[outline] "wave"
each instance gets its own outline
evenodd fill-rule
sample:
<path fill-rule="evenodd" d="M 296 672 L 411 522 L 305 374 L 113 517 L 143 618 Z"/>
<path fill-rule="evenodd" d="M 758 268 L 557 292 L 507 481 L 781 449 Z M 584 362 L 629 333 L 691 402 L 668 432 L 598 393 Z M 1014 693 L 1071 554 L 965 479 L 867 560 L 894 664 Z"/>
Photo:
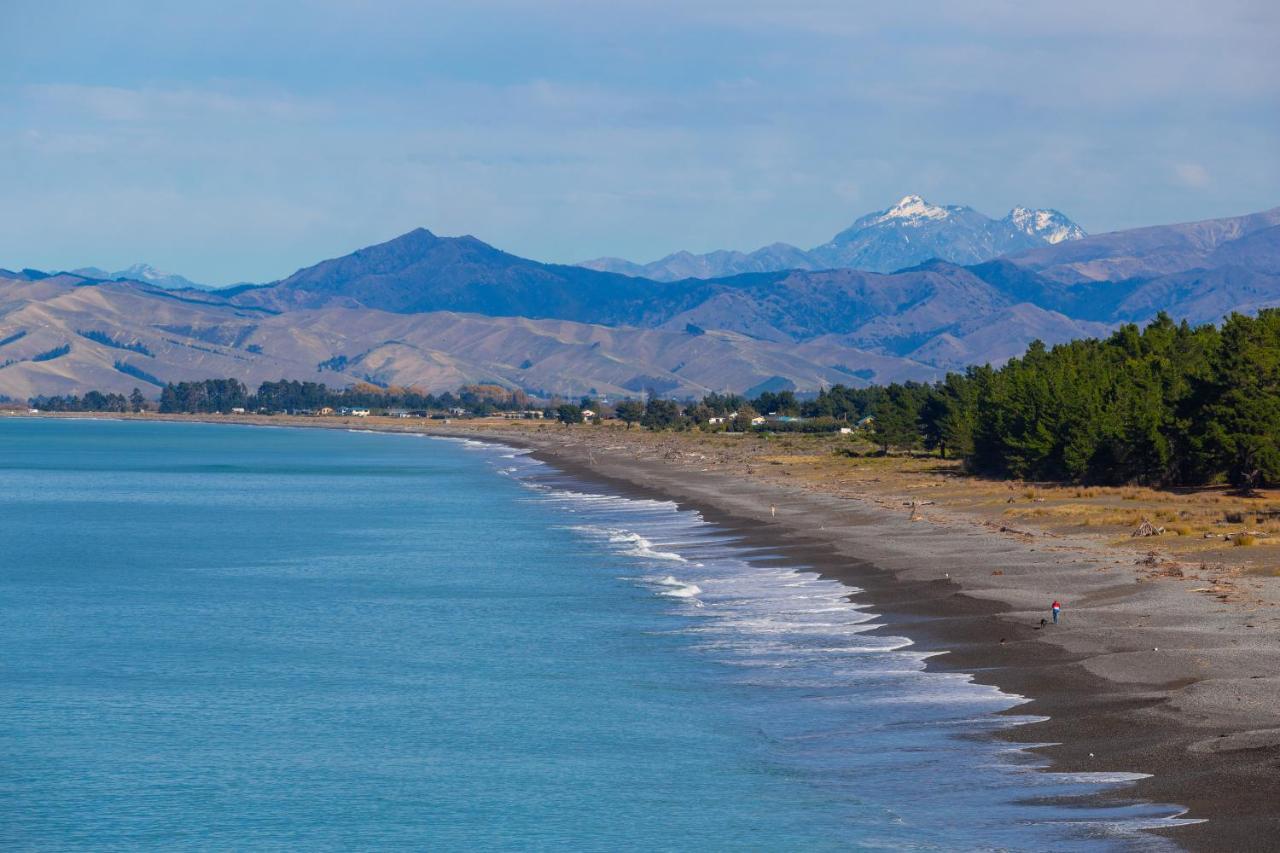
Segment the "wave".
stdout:
<path fill-rule="evenodd" d="M 651 581 L 653 584 L 670 588 L 660 594 L 681 598 L 690 598 L 699 594 L 703 591 L 698 585 L 680 580 L 670 575 Z"/>
<path fill-rule="evenodd" d="M 536 492 L 528 500 L 550 505 L 552 512 L 579 522 L 557 526 L 594 541 L 612 555 L 649 564 L 648 571 L 621 569 L 616 577 L 650 590 L 667 620 L 644 633 L 685 638 L 684 650 L 719 662 L 718 677 L 740 689 L 754 691 L 751 709 L 772 743 L 806 743 L 804 750 L 770 752 L 770 760 L 792 772 L 815 779 L 854 778 L 883 759 L 913 773 L 918 756 L 932 756 L 930 768 L 951 780 L 966 779 L 990 792 L 1010 823 L 1037 824 L 1044 819 L 1029 806 L 1016 806 L 1025 794 L 1026 772 L 1034 773 L 1039 794 L 1071 796 L 1134 782 L 1142 775 L 1119 772 L 1057 774 L 1045 765 L 1029 767 L 1027 748 L 972 737 L 1044 719 L 1011 712 L 1028 698 L 975 682 L 970 673 L 929 671 L 928 660 L 946 650 L 916 650 L 910 637 L 878 632 L 886 627 L 881 615 L 852 598 L 862 592 L 800 565 L 779 566 L 780 553 L 751 546 L 674 502 L 582 491 L 538 460 L 495 456 L 492 467 Z M 1146 814 L 1099 808 L 1081 816 L 1078 825 L 1126 836 L 1149 825 L 1179 825 L 1178 807 L 1150 803 Z M 943 808 L 969 784 L 939 787 L 937 806 Z M 915 808 L 914 791 L 904 791 L 908 798 L 894 803 L 895 807 Z M 654 563 L 671 565 L 676 574 L 659 573 Z M 844 768 L 833 778 L 827 773 L 837 766 Z"/>
<path fill-rule="evenodd" d="M 618 530 L 610 535 L 609 539 L 611 543 L 630 546 L 621 552 L 626 555 L 649 559 L 686 563 L 689 561 L 683 556 L 674 552 L 657 550 L 652 542 L 640 534 L 625 530 Z"/>
<path fill-rule="evenodd" d="M 657 593 L 660 596 L 682 600 L 690 603 L 700 608 L 705 605 L 697 597 L 702 593 L 702 589 L 696 584 L 683 581 L 670 575 L 657 578 L 647 578 L 648 582 L 660 588 Z"/>
<path fill-rule="evenodd" d="M 649 559 L 685 563 L 690 562 L 682 555 L 672 551 L 657 550 L 654 542 L 637 532 L 623 528 L 597 525 L 566 525 L 565 528 L 586 534 L 594 538 L 602 539 L 615 546 L 615 552 L 622 555 Z"/>

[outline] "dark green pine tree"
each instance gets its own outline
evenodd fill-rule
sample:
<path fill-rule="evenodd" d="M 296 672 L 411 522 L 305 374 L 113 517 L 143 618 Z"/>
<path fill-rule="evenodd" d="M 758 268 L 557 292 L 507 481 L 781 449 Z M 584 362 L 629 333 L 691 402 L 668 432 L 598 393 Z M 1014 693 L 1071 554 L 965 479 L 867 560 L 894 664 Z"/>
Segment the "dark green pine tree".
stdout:
<path fill-rule="evenodd" d="M 1202 415 L 1197 444 L 1202 467 L 1223 472 L 1230 483 L 1245 489 L 1280 484 L 1280 310 L 1271 309 L 1262 311 L 1255 319 L 1234 313 L 1226 320 L 1221 332 L 1221 343 L 1211 380 L 1202 384 L 1200 404 Z"/>

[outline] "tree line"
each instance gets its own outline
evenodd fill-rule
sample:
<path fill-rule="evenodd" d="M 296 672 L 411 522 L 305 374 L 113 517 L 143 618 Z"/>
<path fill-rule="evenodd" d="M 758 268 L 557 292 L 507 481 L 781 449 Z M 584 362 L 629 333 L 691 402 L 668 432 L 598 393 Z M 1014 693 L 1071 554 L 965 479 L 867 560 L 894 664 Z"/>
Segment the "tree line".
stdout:
<path fill-rule="evenodd" d="M 750 401 L 733 395 L 711 395 L 681 408 L 667 401 L 619 404 L 617 411 L 626 421 L 657 429 L 707 427 L 713 417 L 737 413 L 723 428 L 744 429 L 756 413 L 776 416 L 757 430 L 821 431 L 866 420 L 869 436 L 884 450 L 926 450 L 963 459 L 971 471 L 997 477 L 1104 484 L 1191 485 L 1224 482 L 1243 488 L 1280 485 L 1280 309 L 1265 309 L 1256 316 L 1230 315 L 1221 326 L 1176 323 L 1163 312 L 1144 328 L 1126 324 L 1107 338 L 1078 340 L 1048 348 L 1039 341 L 1001 367 L 976 366 L 933 383 L 908 382 L 862 388 L 835 386 L 805 400 L 788 391 L 761 394 Z"/>
<path fill-rule="evenodd" d="M 87 392 L 82 396 L 68 395 L 31 397 L 28 402 L 31 407 L 50 412 L 96 412 L 113 413 L 142 412 L 146 405 L 146 399 L 139 388 L 134 388 L 129 397 L 116 393 L 104 393 L 94 390 Z"/>
<path fill-rule="evenodd" d="M 835 386 L 803 400 L 791 391 L 764 392 L 751 399 L 731 394 L 710 394 L 698 401 L 676 401 L 649 394 L 648 400 L 624 400 L 611 407 L 585 396 L 578 404 L 555 401 L 542 407 L 547 417 L 579 423 L 587 410 L 652 429 L 755 429 L 823 432 L 858 423 L 884 452 L 921 449 L 963 459 L 969 470 L 997 477 L 1110 484 L 1193 485 L 1224 481 L 1243 488 L 1280 485 L 1280 309 L 1265 309 L 1256 316 L 1232 315 L 1220 327 L 1174 322 L 1163 313 L 1143 329 L 1130 323 L 1106 338 L 1078 340 L 1050 347 L 1035 341 L 1024 355 L 999 367 L 976 366 L 931 383 L 906 382 L 860 388 Z M 262 383 L 254 394 L 236 379 L 166 384 L 159 403 L 161 412 L 225 412 L 235 408 L 268 412 L 314 411 L 328 406 L 443 411 L 460 409 L 474 415 L 523 410 L 532 405 L 525 394 L 492 385 L 469 386 L 437 396 L 412 389 L 359 385 L 333 390 L 320 383 L 285 380 Z M 138 389 L 130 397 L 90 392 L 81 397 L 32 398 L 31 405 L 48 410 L 124 411 L 143 407 Z M 751 424 L 760 415 L 772 417 L 763 425 Z"/>
<path fill-rule="evenodd" d="M 425 412 L 440 412 L 460 409 L 470 414 L 485 415 L 500 411 L 518 411 L 531 405 L 525 392 L 494 385 L 471 385 L 437 395 L 412 388 L 396 387 L 385 388 L 364 383 L 342 388 L 331 388 L 322 383 L 292 380 L 262 382 L 254 393 L 236 379 L 214 379 L 193 382 L 170 383 L 162 390 L 159 409 L 163 413 L 200 413 L 227 412 L 239 408 L 254 412 L 273 413 L 315 412 L 325 408 L 340 408 L 400 409 Z"/>
<path fill-rule="evenodd" d="M 873 436 L 886 450 L 922 448 L 960 456 L 973 471 L 999 477 L 1108 484 L 1195 485 L 1224 481 L 1243 488 L 1280 485 L 1280 309 L 1267 309 L 1254 316 L 1232 314 L 1221 327 L 1175 323 L 1163 312 L 1145 328 L 1127 324 L 1105 339 L 1078 340 L 1048 348 L 1039 341 L 1001 367 L 973 367 L 932 384 L 904 383 L 855 391 L 835 389 L 798 408 L 846 416 L 849 411 L 874 417 Z"/>

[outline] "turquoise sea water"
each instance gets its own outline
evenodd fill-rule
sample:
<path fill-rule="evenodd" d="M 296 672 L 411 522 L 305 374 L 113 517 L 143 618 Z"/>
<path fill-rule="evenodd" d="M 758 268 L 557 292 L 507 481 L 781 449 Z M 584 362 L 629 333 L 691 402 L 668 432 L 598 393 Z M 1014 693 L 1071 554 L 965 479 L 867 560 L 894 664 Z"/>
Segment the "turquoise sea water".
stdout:
<path fill-rule="evenodd" d="M 1157 805 L 1091 806 L 1084 797 L 1121 779 L 1044 773 L 1036 759 L 984 735 L 1017 720 L 992 715 L 1018 700 L 954 674 L 928 673 L 907 639 L 866 635 L 876 616 L 839 585 L 740 545 L 729 534 L 670 504 L 610 497 L 510 450 L 420 437 L 209 425 L 15 419 L 0 422 L 0 846 L 10 849 L 571 849 L 576 850 L 1167 849 L 1137 828 L 1169 822 L 1179 810 Z"/>

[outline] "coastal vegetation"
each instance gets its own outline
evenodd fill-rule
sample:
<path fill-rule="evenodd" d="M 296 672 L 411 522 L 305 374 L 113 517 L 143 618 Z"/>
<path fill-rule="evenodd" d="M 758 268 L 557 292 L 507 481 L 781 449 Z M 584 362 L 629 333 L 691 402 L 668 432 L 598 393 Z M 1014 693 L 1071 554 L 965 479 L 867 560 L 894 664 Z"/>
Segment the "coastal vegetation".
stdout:
<path fill-rule="evenodd" d="M 88 392 L 81 396 L 70 395 L 64 396 L 46 396 L 31 398 L 28 404 L 43 411 L 56 412 L 88 412 L 121 413 L 141 411 L 146 402 L 140 390 L 135 388 L 129 397 L 115 393 L 104 393 L 94 390 Z"/>
<path fill-rule="evenodd" d="M 1220 327 L 1176 324 L 1163 313 L 1144 329 L 1127 324 L 1105 339 L 1079 340 L 1049 348 L 1038 343 L 1000 368 L 976 367 L 931 385 L 907 384 L 859 392 L 860 409 L 875 417 L 875 434 L 885 446 L 950 450 L 963 457 L 971 470 L 1000 477 L 1104 484 L 1193 485 L 1224 481 L 1245 489 L 1280 484 L 1280 310 L 1265 310 L 1255 317 L 1234 314 Z"/>
<path fill-rule="evenodd" d="M 1144 328 L 1125 324 L 1107 338 L 1078 340 L 1048 348 L 1039 342 L 1000 367 L 976 366 L 933 383 L 907 382 L 856 388 L 837 384 L 805 399 L 788 390 L 764 392 L 749 400 L 740 395 L 712 393 L 699 400 L 676 401 L 654 394 L 610 404 L 587 397 L 575 402 L 551 399 L 531 410 L 569 425 L 582 422 L 584 410 L 652 430 L 681 430 L 819 433 L 851 431 L 874 443 L 882 453 L 925 451 L 961 460 L 970 471 L 1000 478 L 1108 485 L 1127 484 L 1167 487 L 1225 482 L 1245 490 L 1280 485 L 1280 309 L 1267 309 L 1254 316 L 1231 314 L 1221 327 L 1176 323 L 1163 313 Z M 437 395 L 415 389 L 359 384 L 337 390 L 318 383 L 286 380 L 262 383 L 254 393 L 235 378 L 165 384 L 158 404 L 162 413 L 204 413 L 242 410 L 263 413 L 309 413 L 347 409 L 481 415 L 530 411 L 534 405 L 525 393 L 495 385 L 474 385 Z M 90 392 L 82 398 L 32 398 L 31 405 L 48 410 L 124 411 L 133 405 L 120 396 Z"/>
<path fill-rule="evenodd" d="M 368 384 L 358 384 L 342 389 L 331 388 L 322 383 L 288 380 L 262 382 L 254 393 L 239 380 L 231 378 L 165 384 L 161 393 L 159 407 L 160 413 L 227 413 L 238 409 L 266 414 L 316 413 L 325 409 L 335 410 L 356 408 L 412 411 L 425 413 L 457 410 L 480 416 L 502 411 L 519 411 L 531 406 L 528 396 L 523 392 L 494 385 L 472 385 L 438 395 L 428 394 L 417 389 L 396 387 L 384 388 Z"/>
<path fill-rule="evenodd" d="M 835 386 L 805 400 L 788 391 L 763 393 L 749 402 L 737 396 L 713 394 L 673 415 L 659 416 L 655 409 L 668 403 L 650 400 L 642 415 L 627 416 L 650 428 L 752 429 L 769 432 L 830 432 L 855 425 L 884 452 L 924 450 L 960 458 L 971 471 L 1001 478 L 1114 485 L 1135 484 L 1165 487 L 1225 482 L 1244 489 L 1280 485 L 1280 309 L 1267 309 L 1254 316 L 1232 314 L 1222 326 L 1178 324 L 1162 313 L 1145 328 L 1126 324 L 1106 338 L 1078 340 L 1049 348 L 1038 342 L 1001 367 L 976 366 L 933 383 L 910 382 L 860 388 Z M 769 416 L 750 425 L 746 412 Z"/>
<path fill-rule="evenodd" d="M 1196 485 L 1223 481 L 1245 489 L 1280 484 L 1280 310 L 1267 309 L 1253 317 L 1233 313 L 1222 326 L 1178 324 L 1162 313 L 1145 328 L 1126 324 L 1106 338 L 1078 340 L 1049 348 L 1038 342 L 1001 367 L 977 366 L 934 383 L 910 382 L 860 388 L 835 386 L 805 401 L 788 391 L 763 393 L 749 407 L 770 417 L 754 428 L 775 432 L 824 432 L 859 423 L 881 450 L 926 450 L 962 458 L 971 471 L 1004 478 L 1103 484 Z M 741 426 L 744 400 L 732 396 L 710 395 L 684 411 L 686 427 L 724 421 L 726 428 Z M 666 428 L 682 424 L 641 417 L 643 426 Z"/>

